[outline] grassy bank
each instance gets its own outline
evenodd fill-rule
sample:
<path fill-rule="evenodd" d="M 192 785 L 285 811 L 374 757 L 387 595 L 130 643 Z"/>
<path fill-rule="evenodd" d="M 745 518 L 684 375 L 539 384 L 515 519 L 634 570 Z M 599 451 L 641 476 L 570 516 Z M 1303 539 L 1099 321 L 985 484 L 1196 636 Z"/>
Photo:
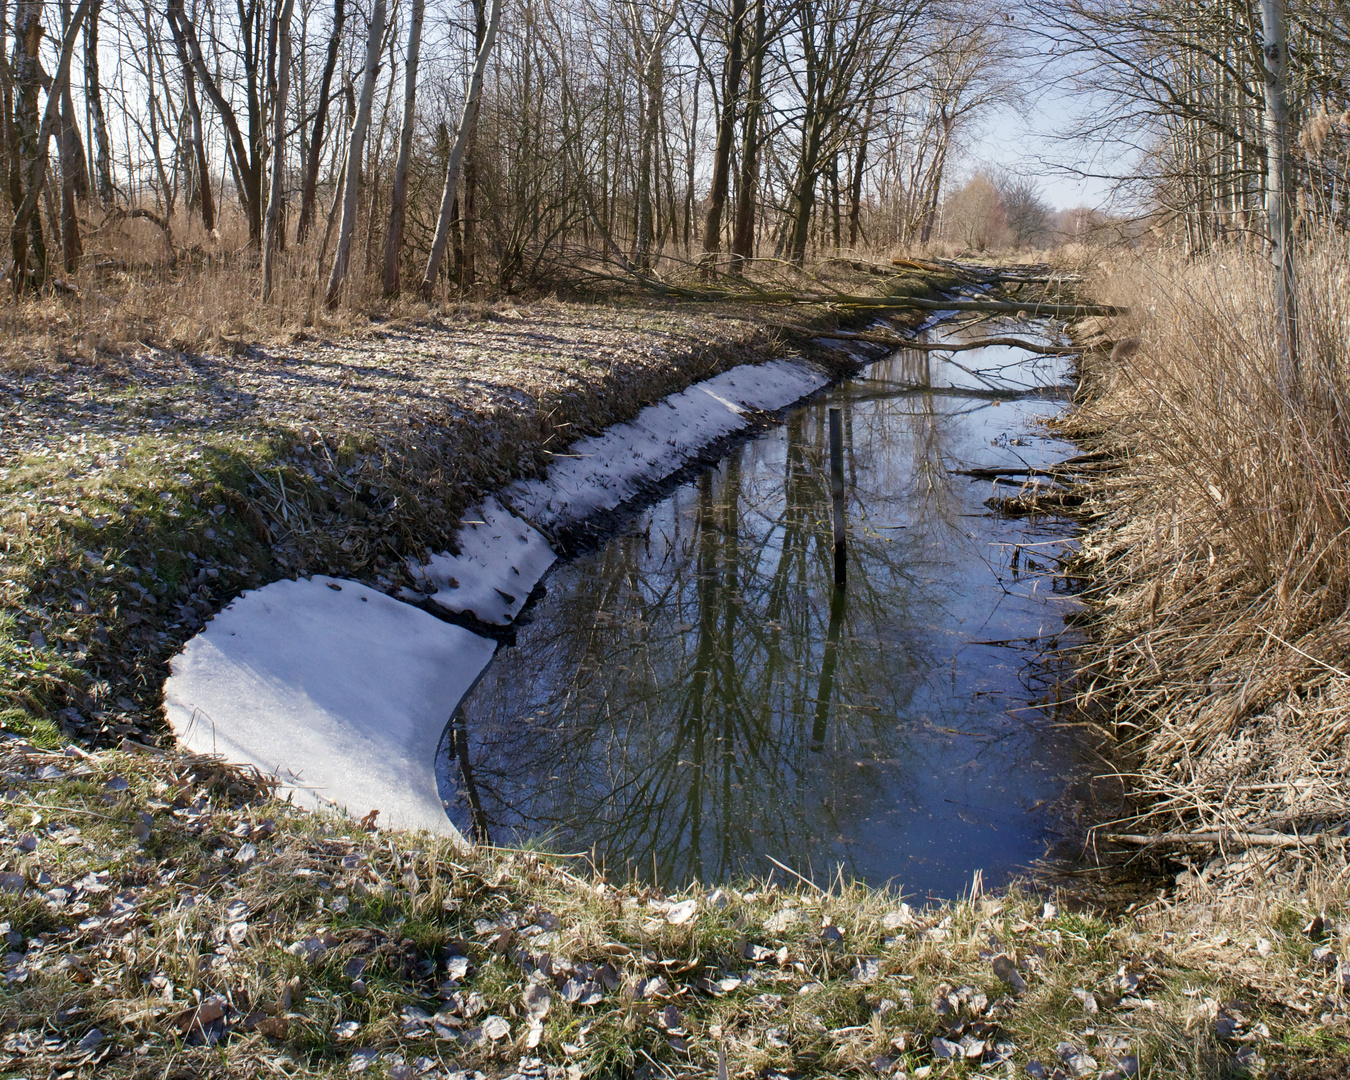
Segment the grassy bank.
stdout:
<path fill-rule="evenodd" d="M 822 1076 L 1332 1077 L 1307 1062 L 1333 1063 L 1341 1038 L 1323 1016 L 1341 1007 L 1325 957 L 1347 943 L 1339 924 L 1303 931 L 1317 911 L 1305 906 L 1253 907 L 1241 933 L 1222 932 L 1188 908 L 1159 904 L 1110 922 L 1020 892 L 915 908 L 891 894 L 852 887 L 814 888 L 790 876 L 674 896 L 601 882 L 579 862 L 520 852 L 457 853 L 436 837 L 373 833 L 273 801 L 264 785 L 211 761 L 167 753 L 48 753 L 13 740 L 0 744 L 5 844 L 0 856 L 0 932 L 7 940 L 0 981 L 0 1075 L 230 1076 Z"/>
<path fill-rule="evenodd" d="M 158 704 L 168 659 L 224 603 L 246 589 L 280 577 L 319 572 L 357 578 L 384 590 L 404 584 L 406 559 L 446 546 L 466 505 L 513 478 L 537 473 L 574 439 L 630 417 L 648 403 L 736 364 L 799 354 L 838 364 L 838 357 L 810 344 L 814 329 L 836 325 L 837 317 L 821 309 L 678 305 L 618 293 L 588 302 L 497 303 L 372 322 L 338 340 L 294 336 L 286 343 L 189 354 L 167 345 L 142 345 L 130 354 L 13 359 L 0 373 L 0 723 L 49 745 L 71 738 L 113 746 L 124 737 L 155 743 L 164 730 Z M 889 288 L 922 292 L 942 283 L 936 276 L 893 275 Z M 872 277 L 836 266 L 841 285 Z"/>

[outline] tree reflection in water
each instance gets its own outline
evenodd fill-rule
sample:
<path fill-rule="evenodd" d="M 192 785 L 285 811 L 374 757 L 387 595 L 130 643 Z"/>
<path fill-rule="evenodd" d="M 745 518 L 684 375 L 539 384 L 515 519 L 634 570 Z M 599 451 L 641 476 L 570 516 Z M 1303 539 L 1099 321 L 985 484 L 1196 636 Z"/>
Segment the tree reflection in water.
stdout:
<path fill-rule="evenodd" d="M 767 873 L 766 854 L 818 876 L 835 873 L 952 895 L 980 868 L 988 880 L 1040 856 L 1052 821 L 1039 806 L 1083 768 L 1076 745 L 1013 708 L 1030 700 L 1019 678 L 1026 661 L 1017 651 L 967 644 L 976 639 L 1035 638 L 1059 629 L 1064 606 L 1044 587 L 1013 586 L 1000 545 L 1037 538 L 1036 526 L 994 519 L 982 507 L 988 488 L 951 475 L 952 467 L 1012 460 L 990 441 L 1039 409 L 909 390 L 929 380 L 929 356 L 907 353 L 831 394 L 844 407 L 850 467 L 850 568 L 846 595 L 833 589 L 824 400 L 793 412 L 782 427 L 736 447 L 722 462 L 641 514 L 624 534 L 553 572 L 547 595 L 457 714 L 446 739 L 441 782 L 453 818 L 504 845 L 539 838 L 560 850 L 589 850 L 612 871 L 673 883 Z M 1016 452 L 1029 461 L 1050 460 L 1063 450 L 1037 437 Z"/>

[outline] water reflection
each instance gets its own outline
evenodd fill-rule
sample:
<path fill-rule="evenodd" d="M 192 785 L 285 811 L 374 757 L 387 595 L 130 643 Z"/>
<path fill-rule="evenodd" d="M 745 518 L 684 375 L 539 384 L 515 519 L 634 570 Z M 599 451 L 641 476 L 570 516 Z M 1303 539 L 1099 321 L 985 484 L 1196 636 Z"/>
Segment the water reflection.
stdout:
<path fill-rule="evenodd" d="M 1008 565 L 1014 544 L 1059 543 L 1063 531 L 990 517 L 983 505 L 990 488 L 951 473 L 955 467 L 1054 460 L 1064 449 L 1029 431 L 1031 418 L 1052 408 L 1045 402 L 1004 403 L 950 393 L 971 377 L 927 353 L 901 354 L 790 416 L 778 430 L 738 446 L 718 465 L 639 515 L 627 532 L 554 571 L 545 597 L 458 712 L 443 746 L 442 791 L 456 820 L 505 845 L 539 837 L 560 850 L 589 850 L 613 872 L 674 883 L 768 873 L 768 855 L 820 878 L 836 873 L 943 895 L 958 893 L 978 868 L 989 882 L 1042 855 L 1054 823 L 1045 807 L 1083 767 L 1079 748 L 1024 707 L 1032 696 L 1024 650 L 980 643 L 1042 638 L 1060 631 L 1065 603 L 1036 575 L 1015 582 Z M 849 469 L 849 573 L 846 593 L 833 589 L 826 404 L 843 406 Z M 1023 363 L 1015 379 L 1047 377 Z"/>

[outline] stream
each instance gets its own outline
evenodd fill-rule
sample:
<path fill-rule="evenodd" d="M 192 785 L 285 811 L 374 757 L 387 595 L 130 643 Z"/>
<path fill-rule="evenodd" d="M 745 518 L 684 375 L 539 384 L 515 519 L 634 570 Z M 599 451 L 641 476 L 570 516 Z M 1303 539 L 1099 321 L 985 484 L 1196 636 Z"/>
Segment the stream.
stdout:
<path fill-rule="evenodd" d="M 1102 763 L 1089 739 L 1054 707 L 1058 649 L 1074 640 L 1063 619 L 1075 604 L 1054 571 L 1075 530 L 1062 518 L 1000 516 L 984 500 L 1017 490 L 960 474 L 971 467 L 1035 468 L 1074 453 L 1036 422 L 1062 408 L 1071 361 L 998 345 L 954 354 L 901 350 L 786 414 L 782 424 L 733 446 L 719 463 L 637 512 L 599 546 L 561 564 L 448 726 L 436 767 L 441 796 L 462 831 L 497 844 L 586 853 L 612 877 L 676 885 L 783 874 L 778 862 L 824 886 L 838 875 L 923 896 L 952 897 L 969 890 L 975 875 L 995 887 L 1040 861 L 1072 858 L 1075 814 L 1091 797 Z M 826 426 L 830 405 L 843 409 L 849 532 L 847 588 L 834 589 Z M 937 328 L 941 340 L 1039 329 L 1021 325 Z"/>

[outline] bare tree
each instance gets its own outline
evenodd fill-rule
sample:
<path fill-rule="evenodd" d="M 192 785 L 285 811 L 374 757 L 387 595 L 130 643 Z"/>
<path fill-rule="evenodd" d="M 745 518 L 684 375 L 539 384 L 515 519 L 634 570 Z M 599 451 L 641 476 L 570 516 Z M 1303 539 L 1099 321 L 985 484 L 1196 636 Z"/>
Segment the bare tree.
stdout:
<path fill-rule="evenodd" d="M 248 133 L 246 138 L 233 108 L 218 80 L 207 65 L 196 29 L 184 12 L 182 0 L 169 0 L 168 17 L 182 35 L 199 81 L 216 109 L 228 138 L 227 152 L 231 155 L 240 195 L 248 222 L 250 241 L 256 246 L 261 246 L 263 217 L 262 158 L 266 141 L 262 102 L 258 84 L 260 61 L 262 5 L 259 0 L 239 0 L 237 38 L 242 53 L 246 98 Z"/>
<path fill-rule="evenodd" d="M 478 116 L 484 73 L 496 37 L 501 11 L 502 0 L 492 0 L 491 12 L 483 41 L 479 48 L 469 83 L 458 129 L 449 154 L 435 233 L 420 288 L 423 298 L 429 300 L 433 297 L 448 239 L 451 219 L 459 184 L 460 166 Z"/>
<path fill-rule="evenodd" d="M 358 188 L 366 135 L 369 125 L 373 96 L 383 37 L 386 7 L 385 0 L 375 0 L 370 21 L 361 91 L 347 155 L 345 187 L 337 247 L 325 295 L 325 306 L 331 309 L 337 306 L 346 277 L 358 205 Z"/>
<path fill-rule="evenodd" d="M 398 155 L 393 180 L 389 226 L 386 237 L 383 279 L 383 288 L 386 296 L 396 295 L 399 290 L 399 261 L 402 248 L 407 195 L 408 172 L 411 160 L 413 137 L 416 118 L 415 101 L 424 6 L 424 0 L 413 0 L 405 65 L 404 96 Z"/>
<path fill-rule="evenodd" d="M 297 241 L 304 240 L 312 225 L 315 208 L 318 177 L 321 166 L 321 153 L 325 137 L 333 75 L 337 64 L 346 14 L 345 0 L 334 0 L 334 8 L 325 61 L 322 71 L 311 133 L 305 157 L 306 163 L 297 228 Z"/>
<path fill-rule="evenodd" d="M 727 52 L 711 184 L 704 230 L 703 255 L 703 271 L 705 276 L 710 275 L 714 267 L 716 256 L 721 249 L 723 216 L 729 189 L 732 147 L 735 136 L 735 120 L 741 92 L 741 83 L 745 66 L 743 41 L 746 15 L 746 0 L 732 0 L 727 29 Z"/>
<path fill-rule="evenodd" d="M 262 301 L 267 302 L 271 298 L 275 257 L 280 244 L 279 232 L 282 228 L 282 206 L 284 201 L 286 108 L 289 98 L 290 76 L 292 60 L 291 27 L 294 0 L 282 0 L 280 13 L 277 17 L 278 56 L 275 93 L 272 104 L 273 123 L 271 175 L 264 234 L 262 277 Z"/>
<path fill-rule="evenodd" d="M 1286 368 L 1286 379 L 1296 385 L 1298 375 L 1297 322 L 1292 220 L 1293 214 L 1289 138 L 1289 113 L 1285 94 L 1287 51 L 1283 0 L 1262 0 L 1264 83 L 1264 126 L 1267 155 L 1266 214 L 1275 271 L 1274 277 L 1278 348 Z"/>

